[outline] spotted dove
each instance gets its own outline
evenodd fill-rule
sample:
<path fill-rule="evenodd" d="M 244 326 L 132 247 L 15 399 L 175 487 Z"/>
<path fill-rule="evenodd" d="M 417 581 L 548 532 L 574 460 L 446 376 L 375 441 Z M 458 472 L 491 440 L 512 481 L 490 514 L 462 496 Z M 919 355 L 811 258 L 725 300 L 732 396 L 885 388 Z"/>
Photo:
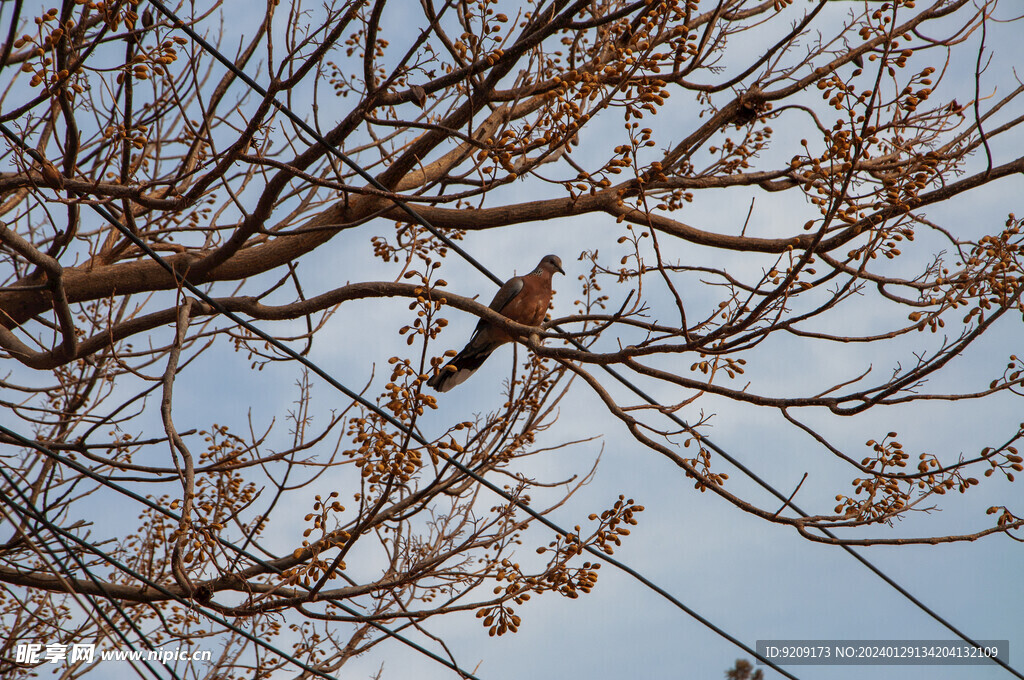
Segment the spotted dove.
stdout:
<path fill-rule="evenodd" d="M 497 292 L 489 307 L 511 320 L 525 325 L 536 326 L 542 322 L 547 312 L 552 294 L 551 286 L 553 273 L 557 271 L 564 274 L 560 258 L 554 255 L 547 255 L 540 261 L 535 270 L 528 274 L 510 279 Z M 507 333 L 481 318 L 467 345 L 438 372 L 428 380 L 427 384 L 439 392 L 445 392 L 462 383 L 479 368 L 496 348 L 514 339 Z"/>

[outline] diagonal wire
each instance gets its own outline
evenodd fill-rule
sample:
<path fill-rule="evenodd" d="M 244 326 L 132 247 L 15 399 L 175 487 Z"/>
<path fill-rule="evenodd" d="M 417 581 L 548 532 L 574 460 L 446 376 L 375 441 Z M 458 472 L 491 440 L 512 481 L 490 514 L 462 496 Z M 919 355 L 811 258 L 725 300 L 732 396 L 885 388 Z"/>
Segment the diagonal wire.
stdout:
<path fill-rule="evenodd" d="M 266 99 L 268 92 L 179 18 L 159 0 L 148 1 L 173 22 L 175 27 L 183 31 L 247 85 Z M 900 585 L 852 547 L 839 543 L 840 547 L 936 621 L 966 642 L 975 646 L 979 644 Z M 294 123 L 376 189 L 387 192 L 387 188 L 343 152 L 330 144 L 315 130 L 285 105 L 274 98 L 270 102 Z M 504 282 L 404 201 L 397 197 L 392 199 L 402 210 L 494 283 L 501 286 Z M 810 516 L 784 495 L 726 451 L 702 434 L 699 440 L 759 485 L 805 518 Z M 606 373 L 650 405 L 661 406 L 659 402 L 608 365 L 601 365 Z M 698 435 L 692 426 L 675 414 L 661 410 L 671 421 L 691 434 Z M 997 657 L 996 662 L 1020 680 L 1024 680 L 1024 675 Z M 838 541 L 838 537 L 827 529 L 820 527 L 819 531 L 829 538 Z M 573 338 L 565 338 L 580 350 L 586 348 Z M 564 332 L 555 325 L 555 331 Z"/>
<path fill-rule="evenodd" d="M 122 223 L 104 206 L 90 204 L 91 208 L 105 219 L 151 258 L 158 263 L 186 289 L 224 316 L 255 335 L 313 372 L 347 397 L 376 413 L 383 419 L 424 446 L 430 444 L 422 436 L 343 384 L 316 364 L 273 337 L 229 310 L 190 282 Z M 795 676 L 789 673 L 744 643 L 699 614 L 656 584 L 632 568 L 589 545 L 583 545 L 586 551 L 626 573 L 666 599 L 706 627 L 788 678 L 797 680 Z M 440 451 L 438 455 L 458 469 L 560 535 L 567 536 L 572 534 L 512 496 L 459 461 Z M 34 157 L 38 154 L 28 146 L 4 124 L 0 123 L 0 130 L 26 152 Z M 0 425 L 0 431 L 11 432 Z"/>
<path fill-rule="evenodd" d="M 128 616 L 116 598 L 112 597 L 104 586 L 57 532 L 51 530 L 51 534 L 76 564 L 89 578 L 136 635 L 141 643 L 150 651 L 155 651 L 146 634 L 142 632 L 134 620 Z M 70 593 L 89 617 L 88 609 L 82 603 L 83 598 L 120 640 L 132 651 L 136 651 L 135 646 L 120 627 L 116 626 L 93 595 L 72 592 Z M 36 538 L 39 546 L 64 574 L 71 574 L 71 570 L 31 522 L 25 521 L 25 530 Z M 11 52 L 23 1 L 16 0 L 7 39 L 0 57 L 0 68 L 4 67 Z M 10 488 L 14 490 L 26 505 L 38 517 L 37 521 L 45 526 L 51 526 L 44 513 L 36 508 L 20 487 L 0 467 L 0 471 Z M 140 658 L 142 665 L 158 680 L 162 677 L 149 662 L 148 658 Z M 181 680 L 175 670 L 165 663 L 161 662 L 174 680 Z M 7 503 L 10 499 L 6 492 L 0 491 L 0 502 Z M 130 660 L 133 669 L 142 677 L 143 673 L 135 666 L 135 660 Z M 24 520 L 29 516 L 18 512 Z M 0 9 L 0 18 L 3 14 L 4 4 Z"/>
<path fill-rule="evenodd" d="M 10 498 L 4 498 L 4 503 L 20 514 L 33 516 L 45 524 L 50 531 L 67 538 L 134 579 L 160 592 L 167 597 L 179 602 L 189 608 L 199 610 L 208 618 L 218 624 L 227 628 L 299 667 L 306 672 L 328 680 L 337 680 L 337 678 L 303 662 L 254 635 L 196 604 L 194 600 L 187 600 L 177 595 L 161 584 L 132 569 L 104 551 L 73 533 L 51 523 L 34 508 L 24 508 Z M 0 425 L 0 430 L 19 439 L 24 439 Z"/>
<path fill-rule="evenodd" d="M 24 446 L 35 450 L 57 462 L 68 467 L 113 490 L 128 497 L 153 510 L 177 522 L 182 521 L 180 515 L 131 490 L 112 481 L 78 462 L 63 455 L 0 424 L 0 432 Z M 371 625 L 387 635 L 407 645 L 460 674 L 468 680 L 479 680 L 476 676 L 462 669 L 453 663 L 424 648 L 416 643 L 374 621 L 366 621 Z M 251 560 L 255 564 L 279 575 L 283 572 L 280 568 L 271 563 L 219 536 L 214 536 L 215 540 L 221 545 Z M 323 602 L 329 602 L 355 617 L 360 617 L 359 612 L 338 599 L 323 598 Z M 190 601 L 184 600 L 167 590 L 163 589 L 165 595 L 188 606 L 192 606 Z M 309 590 L 310 588 L 299 582 L 299 586 Z M 54 528 L 55 531 L 67 533 L 62 529 Z"/>
<path fill-rule="evenodd" d="M 229 310 L 190 282 L 139 238 L 122 224 L 104 207 L 93 204 L 92 208 L 118 229 L 138 247 L 160 264 L 186 288 L 222 315 L 249 331 L 313 372 L 347 397 L 367 408 L 423 446 L 429 445 L 428 441 L 418 433 L 339 381 L 315 363 Z M 731 642 L 788 678 L 798 680 L 792 675 L 742 642 L 708 620 L 632 568 L 589 545 L 583 545 L 586 551 L 632 576 L 716 633 Z M 569 536 L 569 532 L 480 475 L 458 460 L 439 450 L 437 454 L 447 462 L 560 535 Z"/>
<path fill-rule="evenodd" d="M 0 431 L 15 440 L 46 455 L 51 458 L 177 521 L 181 520 L 180 516 L 159 506 L 148 499 L 108 480 L 85 467 L 35 442 L 0 424 Z M 232 313 L 187 281 L 182 281 L 183 286 L 224 315 L 306 365 L 348 395 L 354 395 L 355 399 L 372 410 L 376 410 L 376 406 L 366 401 L 331 378 L 324 371 L 279 342 Z M 471 673 L 400 634 L 374 621 L 366 621 L 376 629 L 455 671 L 468 680 L 480 680 Z M 174 275 L 174 269 L 122 224 L 104 207 L 92 205 L 96 211 Z M 5 123 L 0 123 L 1 132 L 38 162 L 41 158 L 38 153 L 29 147 Z M 247 557 L 261 566 L 280 574 L 281 569 L 218 537 L 217 542 Z M 339 600 L 325 599 L 354 617 L 362 618 L 360 613 Z M 165 589 L 160 590 L 187 605 L 189 603 L 175 596 Z M 302 666 L 305 670 L 330 678 L 315 670 Z M 271 647 L 271 651 L 278 652 Z"/>
<path fill-rule="evenodd" d="M 173 268 L 102 206 L 92 205 L 93 209 L 117 228 L 193 293 L 222 314 L 305 365 L 347 396 L 376 412 L 394 426 L 407 432 L 424 446 L 428 442 L 370 402 L 346 387 L 317 366 L 267 334 L 222 307 L 215 301 L 175 272 Z M 710 629 L 789 678 L 796 678 L 703 617 L 635 570 L 590 546 L 583 546 L 587 551 L 630 575 L 671 602 Z M 207 51 L 231 68 L 237 77 L 265 97 L 268 93 L 177 17 L 160 0 L 151 0 L 152 5 L 186 32 Z M 514 498 L 458 461 L 444 455 L 447 460 L 459 469 L 561 535 L 570 535 L 565 530 Z M 387 190 L 364 170 L 332 146 L 275 98 L 272 103 L 326 148 L 336 154 L 365 179 L 376 185 L 378 189 Z M 500 280 L 464 250 L 447 239 L 451 248 L 481 271 L 486 272 L 493 281 L 500 284 Z M 414 219 L 428 227 L 434 234 L 441 236 L 439 232 L 403 201 L 400 206 Z M 4 125 L 3 133 L 11 137 L 10 131 Z"/>
<path fill-rule="evenodd" d="M 10 488 L 14 490 L 28 509 L 28 513 L 14 503 L 6 493 L 0 491 L 0 501 L 10 508 L 24 519 L 32 518 L 47 528 L 64 550 L 87 576 L 131 628 L 148 650 L 155 651 L 150 643 L 147 635 L 140 630 L 134 620 L 128 616 L 117 599 L 112 596 L 101 581 L 97 579 L 78 554 L 72 550 L 57 529 L 31 501 L 24 492 L 11 478 L 1 465 L 0 473 Z M 100 605 L 96 597 L 87 593 L 78 593 L 71 589 L 70 594 L 77 600 L 82 596 L 124 644 L 135 652 L 135 646 L 121 629 L 117 627 Z M 34 536 L 38 541 L 40 548 L 45 551 L 60 569 L 60 573 L 71 575 L 72 573 L 63 560 L 43 538 L 40 531 L 26 522 L 26 531 Z M 157 680 L 161 680 L 160 674 L 152 667 L 147 658 L 139 656 L 139 660 Z M 180 680 L 178 674 L 165 663 L 161 662 L 174 680 Z M 134 660 L 130 659 L 134 669 L 141 677 L 142 673 L 134 665 Z"/>

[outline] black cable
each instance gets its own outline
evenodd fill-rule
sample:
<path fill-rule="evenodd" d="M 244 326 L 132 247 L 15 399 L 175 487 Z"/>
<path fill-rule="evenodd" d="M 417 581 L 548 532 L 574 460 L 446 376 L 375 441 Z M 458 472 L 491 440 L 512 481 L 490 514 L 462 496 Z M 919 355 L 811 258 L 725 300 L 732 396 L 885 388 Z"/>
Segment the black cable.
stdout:
<path fill-rule="evenodd" d="M 74 460 L 55 452 L 44 446 L 0 424 L 0 432 L 26 447 L 34 449 L 55 461 L 70 468 L 111 489 L 179 523 L 182 519 L 180 515 L 108 479 Z M 468 680 L 479 680 L 476 676 L 462 669 L 450 661 L 426 649 L 414 642 L 374 621 L 366 621 L 369 625 L 373 626 L 385 634 L 459 673 Z M 220 537 L 214 536 L 217 543 L 251 560 L 256 564 L 278 575 L 282 574 L 282 570 L 274 565 Z M 324 598 L 323 601 L 335 605 L 354 617 L 361 617 L 360 613 L 340 600 Z M 297 586 L 312 590 L 299 581 Z"/>
<path fill-rule="evenodd" d="M 349 398 L 375 413 L 391 425 L 402 431 L 424 446 L 430 445 L 423 437 L 357 393 L 351 390 L 313 362 L 224 307 L 193 284 L 161 257 L 103 206 L 90 204 L 91 208 L 105 219 L 170 274 L 185 288 L 220 314 L 247 330 L 310 370 Z M 634 570 L 589 545 L 583 545 L 585 550 L 636 578 L 642 583 L 667 599 L 683 611 L 713 631 L 788 678 L 796 680 L 794 676 L 709 621 Z M 567 536 L 571 534 L 559 526 L 442 451 L 437 452 L 441 458 L 560 535 Z M 20 142 L 19 146 L 28 152 L 33 153 L 5 124 L 0 123 L 0 132 Z"/>
<path fill-rule="evenodd" d="M 17 514 L 26 519 L 31 517 L 48 529 L 64 550 L 110 603 L 131 628 L 148 650 L 155 651 L 144 632 L 140 630 L 134 620 L 128 616 L 117 599 L 113 597 L 82 560 L 68 545 L 41 511 L 33 505 L 24 492 L 9 476 L 1 465 L 0 473 L 10 488 L 14 490 L 27 508 L 31 509 L 31 514 L 27 515 L 20 511 L 7 495 L 0 490 L 0 501 L 13 509 Z M 79 593 L 72 591 L 71 595 L 80 596 L 87 601 L 118 638 L 133 651 L 137 651 L 134 645 L 120 628 L 111 620 L 93 595 L 86 593 Z M 38 540 L 40 548 L 46 552 L 64 574 L 71 575 L 71 571 L 64 562 L 41 536 L 40 532 L 26 523 L 26 531 L 32 534 Z M 142 663 L 157 680 L 162 680 L 160 674 L 153 668 L 145 657 L 139 657 Z M 176 672 L 165 663 L 161 662 L 175 680 L 181 680 Z M 134 659 L 130 659 L 133 665 L 133 669 L 139 672 L 134 666 Z"/>
<path fill-rule="evenodd" d="M 149 2 L 209 53 L 252 89 L 262 96 L 267 97 L 267 91 L 241 70 L 165 6 L 160 0 L 149 0 Z M 793 503 L 784 495 L 704 435 L 700 435 L 688 424 L 675 414 L 661 410 L 672 422 L 700 438 L 700 442 L 720 455 L 724 459 L 805 518 L 810 516 Z M 375 188 L 388 193 L 387 188 L 355 162 L 346 154 L 328 143 L 321 135 L 287 107 L 275 98 L 270 102 L 295 124 Z M 925 605 L 850 546 L 839 543 L 838 545 L 931 617 L 966 642 L 975 646 L 979 645 L 944 618 Z M 398 198 L 393 198 L 394 203 L 413 219 L 493 282 L 501 286 L 504 282 L 412 208 L 409 204 Z M 609 366 L 602 365 L 603 369 L 621 384 L 653 406 L 662 406 L 654 398 Z M 994 660 L 1019 679 L 1024 680 L 1024 676 L 1000 659 Z M 840 540 L 827 529 L 819 528 L 824 535 L 834 540 Z M 565 338 L 578 349 L 586 348 L 573 338 Z M 555 325 L 554 330 L 564 332 Z"/>
<path fill-rule="evenodd" d="M 330 675 L 303 662 L 263 640 L 259 637 L 242 629 L 213 613 L 205 610 L 193 600 L 187 600 L 175 594 L 164 586 L 152 580 L 123 564 L 91 543 L 66 530 L 51 523 L 39 514 L 39 521 L 45 523 L 50 531 L 60 534 L 97 556 L 127 575 L 191 609 L 200 611 L 210 620 L 240 635 L 295 665 L 307 672 L 328 680 L 339 680 L 334 676 Z M 4 503 L 21 514 L 30 513 L 36 509 L 31 510 L 22 507 L 9 498 L 5 498 Z M 7 428 L 0 426 L 7 434 L 12 434 Z"/>
<path fill-rule="evenodd" d="M 118 221 L 105 207 L 91 204 L 92 208 L 117 228 L 138 247 L 160 264 L 186 288 L 219 313 L 273 346 L 323 379 L 347 397 L 375 413 L 394 427 L 409 436 L 422 446 L 428 446 L 429 442 L 419 434 L 340 382 L 313 362 L 250 323 L 225 308 L 190 282 L 139 238 Z M 634 570 L 589 545 L 583 545 L 586 551 L 640 580 L 643 584 L 665 597 L 679 608 L 712 630 L 788 678 L 796 678 L 740 641 L 719 628 Z M 569 536 L 568 532 L 527 505 L 518 500 L 459 461 L 438 449 L 439 457 L 560 535 Z"/>
<path fill-rule="evenodd" d="M 238 78 L 250 88 L 266 99 L 268 92 L 183 21 L 159 0 L 148 1 L 173 23 L 174 27 L 185 32 L 195 42 L 232 72 Z M 275 98 L 271 99 L 271 104 L 302 130 L 376 189 L 390 194 L 388 189 L 346 154 L 327 142 L 320 133 Z M 404 201 L 395 199 L 395 203 L 414 220 L 429 230 L 447 246 L 500 287 L 504 282 L 457 244 L 439 232 L 436 227 L 420 215 Z"/>

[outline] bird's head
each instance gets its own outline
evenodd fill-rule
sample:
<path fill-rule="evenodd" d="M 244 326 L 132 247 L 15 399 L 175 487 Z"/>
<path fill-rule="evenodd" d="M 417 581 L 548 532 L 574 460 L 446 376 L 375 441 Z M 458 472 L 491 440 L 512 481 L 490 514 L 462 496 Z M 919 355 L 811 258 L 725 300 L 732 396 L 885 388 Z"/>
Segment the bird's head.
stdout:
<path fill-rule="evenodd" d="M 550 272 L 551 273 L 558 272 L 564 275 L 565 273 L 560 258 L 552 254 L 548 254 L 539 262 L 538 269 Z"/>

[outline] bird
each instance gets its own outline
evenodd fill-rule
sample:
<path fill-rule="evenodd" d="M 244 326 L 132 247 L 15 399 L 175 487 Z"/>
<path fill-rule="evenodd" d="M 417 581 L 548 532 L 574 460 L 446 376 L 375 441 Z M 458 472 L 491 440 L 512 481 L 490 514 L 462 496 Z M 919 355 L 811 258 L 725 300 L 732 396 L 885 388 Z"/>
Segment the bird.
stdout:
<path fill-rule="evenodd" d="M 552 295 L 552 277 L 555 272 L 565 274 L 559 256 L 549 254 L 542 258 L 536 268 L 528 274 L 511 278 L 499 289 L 488 307 L 509 319 L 524 325 L 537 326 L 544 320 Z M 484 362 L 495 349 L 513 339 L 508 333 L 484 320 L 480 319 L 467 345 L 432 377 L 427 381 L 427 385 L 439 392 L 446 392 L 468 379 Z"/>

